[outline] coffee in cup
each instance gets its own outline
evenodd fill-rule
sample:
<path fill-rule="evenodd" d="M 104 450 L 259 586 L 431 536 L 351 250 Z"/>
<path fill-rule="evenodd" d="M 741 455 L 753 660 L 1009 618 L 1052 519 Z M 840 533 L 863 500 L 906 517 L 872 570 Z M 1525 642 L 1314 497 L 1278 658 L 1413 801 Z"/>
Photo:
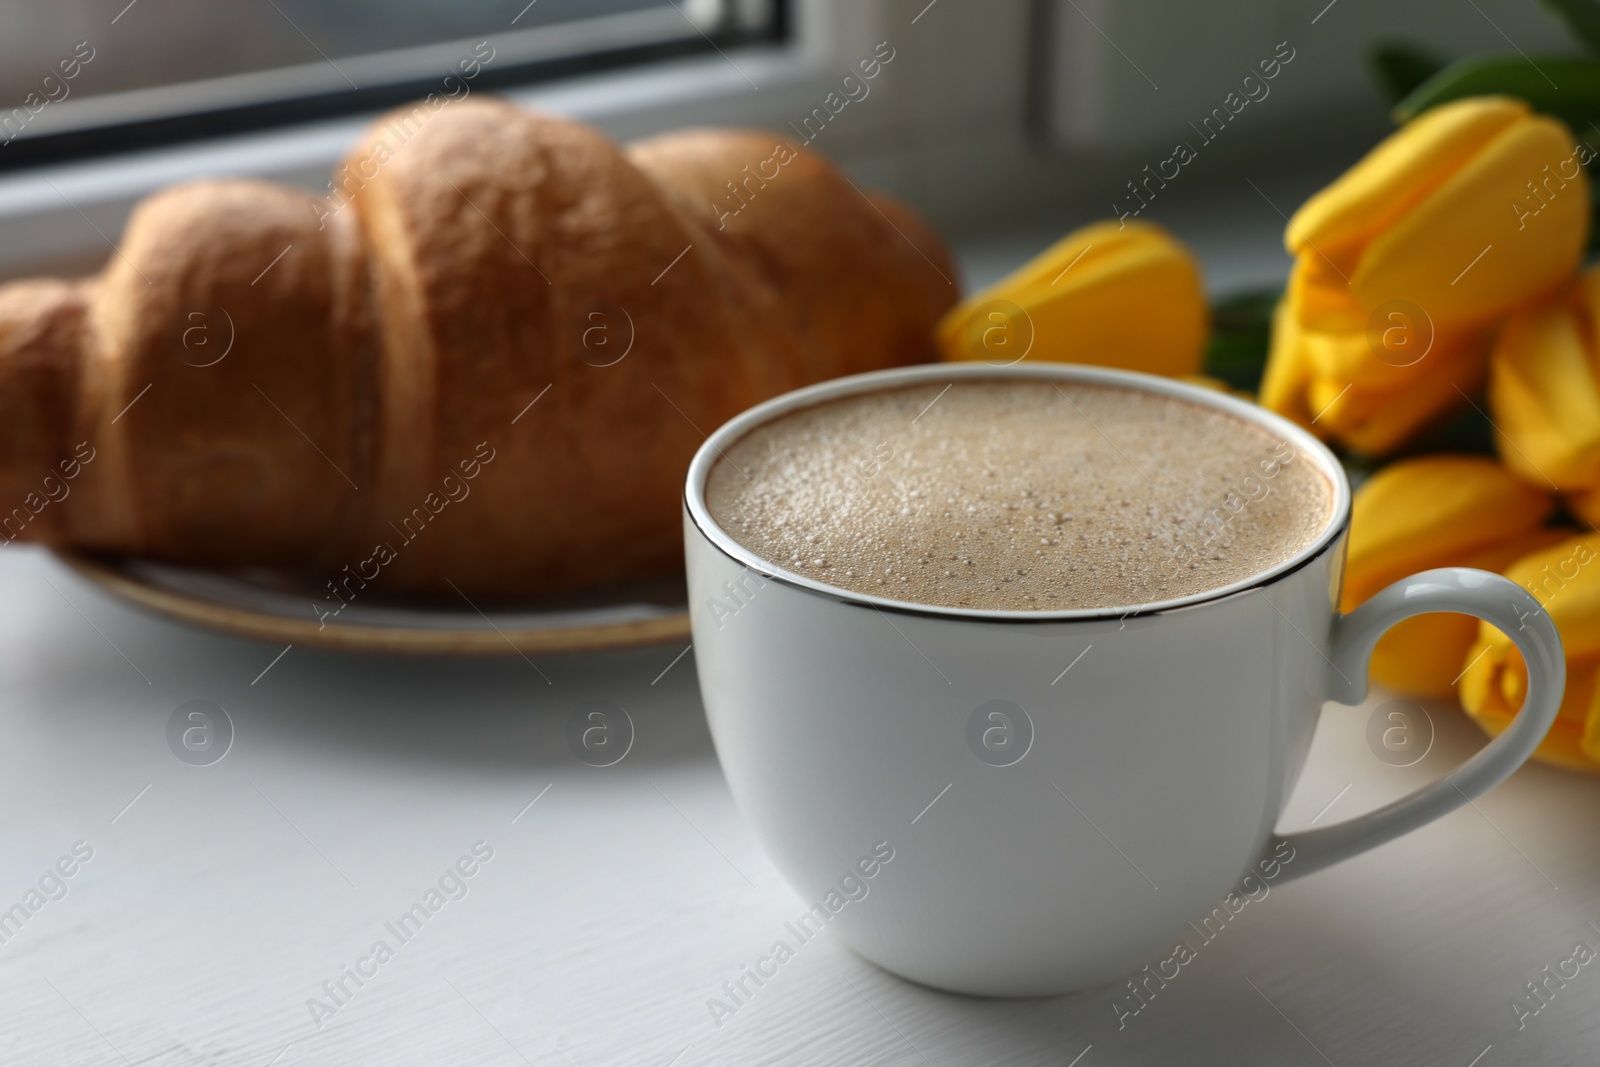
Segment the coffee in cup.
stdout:
<path fill-rule="evenodd" d="M 1333 501 L 1332 484 L 1311 462 L 1295 462 L 1295 447 L 1260 426 L 1185 399 L 1101 384 L 988 380 L 909 387 L 842 398 L 789 413 L 735 440 L 712 470 L 706 492 L 712 516 L 740 543 L 761 557 L 843 589 L 927 605 L 988 609 L 1103 608 L 1138 605 L 1206 592 L 1256 575 L 1300 553 L 1327 525 Z"/>

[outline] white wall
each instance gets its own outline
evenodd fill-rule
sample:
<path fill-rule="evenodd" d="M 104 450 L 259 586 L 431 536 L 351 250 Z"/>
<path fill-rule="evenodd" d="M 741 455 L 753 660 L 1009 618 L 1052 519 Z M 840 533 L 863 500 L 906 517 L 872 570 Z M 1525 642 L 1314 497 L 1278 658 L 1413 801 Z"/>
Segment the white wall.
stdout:
<path fill-rule="evenodd" d="M 1576 50 L 1563 27 L 1534 0 L 1334 0 L 1220 0 L 1212 3 L 1166 0 L 941 0 L 910 25 L 927 0 L 889 0 L 883 32 L 904 47 L 893 71 L 893 106 L 862 110 L 827 148 L 867 178 L 903 192 L 949 228 L 988 226 L 1025 211 L 1105 215 L 1144 165 L 1168 156 L 1176 138 L 1197 139 L 1191 128 L 1286 40 L 1296 56 L 1270 85 L 1271 95 L 1247 108 L 1184 174 L 1198 186 L 1252 173 L 1317 164 L 1342 167 L 1392 128 L 1366 63 L 1367 48 L 1380 39 L 1410 38 L 1449 54 L 1513 51 L 1501 31 L 1529 55 Z M 1077 112 L 1072 137 L 1041 139 L 1029 125 L 1033 76 L 1042 75 L 1034 103 Z M 1025 58 L 1044 43 L 1053 21 L 1055 61 L 1031 72 Z"/>

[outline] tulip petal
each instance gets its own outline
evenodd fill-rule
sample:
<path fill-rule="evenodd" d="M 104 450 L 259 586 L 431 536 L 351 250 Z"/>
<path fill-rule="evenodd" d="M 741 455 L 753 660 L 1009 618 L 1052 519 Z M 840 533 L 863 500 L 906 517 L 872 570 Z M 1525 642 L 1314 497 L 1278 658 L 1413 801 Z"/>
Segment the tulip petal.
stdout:
<path fill-rule="evenodd" d="M 1502 572 L 1509 579 L 1524 587 L 1540 602 L 1561 635 L 1564 651 L 1569 663 L 1600 662 L 1600 533 L 1591 531 L 1535 551 L 1521 558 Z M 1487 623 L 1480 623 L 1479 642 L 1515 651 L 1510 639 Z M 1511 681 L 1502 685 L 1501 692 L 1517 693 L 1519 682 Z"/>
<path fill-rule="evenodd" d="M 1419 698 L 1444 698 L 1453 694 L 1467 652 L 1475 643 L 1478 633 L 1477 620 L 1469 616 L 1442 613 L 1414 617 L 1400 622 L 1379 639 L 1371 657 L 1369 675 L 1372 680 L 1398 694 Z"/>
<path fill-rule="evenodd" d="M 1475 98 L 1433 108 L 1385 139 L 1341 178 L 1306 202 L 1289 222 L 1284 239 L 1290 252 L 1297 254 L 1313 246 L 1337 258 L 1339 249 L 1366 242 L 1401 218 L 1474 156 L 1500 132 L 1529 113 L 1528 105 L 1509 97 L 1492 96 Z"/>
<path fill-rule="evenodd" d="M 1579 768 L 1593 771 L 1600 770 L 1600 698 L 1591 698 L 1586 719 L 1579 741 L 1579 750 L 1589 762 L 1591 766 Z"/>
<path fill-rule="evenodd" d="M 1388 584 L 1413 572 L 1439 566 L 1474 566 L 1498 572 L 1558 534 L 1536 533 L 1555 508 L 1553 497 L 1519 479 L 1487 457 L 1439 454 L 1399 461 L 1374 473 L 1354 495 L 1342 610 L 1349 611 Z"/>
<path fill-rule="evenodd" d="M 1299 341 L 1316 377 L 1361 386 L 1381 384 L 1391 388 L 1417 372 L 1422 359 L 1433 353 L 1434 340 L 1431 326 L 1424 322 L 1377 331 L 1370 329 L 1370 315 L 1353 299 L 1347 281 L 1327 268 L 1319 256 L 1301 256 L 1293 267 L 1285 297 L 1300 329 Z M 1410 335 L 1395 344 L 1391 333 L 1398 328 Z M 1414 355 L 1403 350 L 1407 342 L 1424 346 Z M 1404 311 L 1394 310 L 1388 313 L 1399 319 L 1409 319 Z"/>
<path fill-rule="evenodd" d="M 1192 255 L 1162 231 L 1148 224 L 1121 229 L 1114 223 L 1103 223 L 1074 233 L 999 284 L 968 298 L 949 313 L 937 328 L 940 346 L 947 359 L 981 359 L 1004 365 L 1024 358 L 1114 366 L 1168 375 L 1194 373 L 1200 370 L 1208 316 L 1200 273 Z"/>
<path fill-rule="evenodd" d="M 1505 576 L 1527 588 L 1540 601 L 1561 636 L 1568 669 L 1566 690 L 1556 721 L 1536 754 L 1542 760 L 1571 768 L 1600 771 L 1600 763 L 1592 759 L 1600 727 L 1595 708 L 1597 670 L 1600 666 L 1600 547 L 1600 533 L 1590 532 L 1531 553 L 1504 570 Z M 1480 623 L 1478 640 L 1469 652 L 1459 691 L 1464 709 L 1491 735 L 1503 730 L 1520 708 L 1527 686 L 1527 668 L 1508 636 L 1486 623 Z"/>
<path fill-rule="evenodd" d="M 1594 357 L 1587 346 L 1592 333 L 1582 307 L 1572 299 L 1533 307 L 1512 317 L 1503 329 L 1492 356 L 1488 395 L 1497 435 L 1498 450 L 1506 464 L 1524 477 L 1565 488 L 1600 487 L 1600 385 L 1596 379 Z"/>
<path fill-rule="evenodd" d="M 1529 116 L 1502 128 L 1482 149 L 1367 245 L 1350 283 L 1361 305 L 1375 309 L 1391 301 L 1406 301 L 1423 309 L 1438 330 L 1447 332 L 1485 322 L 1559 285 L 1576 269 L 1587 238 L 1590 216 L 1589 182 L 1575 155 L 1574 138 L 1564 125 L 1546 116 Z M 1535 185 L 1548 191 L 1544 200 L 1529 191 Z"/>
<path fill-rule="evenodd" d="M 1085 267 L 1089 268 L 1132 247 L 1167 244 L 1172 240 L 1163 229 L 1151 223 L 1135 220 L 1123 222 L 1105 220 L 1087 225 L 1069 233 L 1010 273 L 986 288 L 985 292 L 1016 289 L 1040 283 L 1047 285 L 1064 281 L 1065 276 Z"/>
<path fill-rule="evenodd" d="M 1432 322 L 1414 308 L 1381 309 L 1375 325 L 1350 295 L 1347 286 L 1317 257 L 1303 256 L 1296 261 L 1285 296 L 1274 314 L 1271 350 L 1261 386 L 1261 404 L 1325 436 L 1374 456 L 1391 451 L 1422 427 L 1465 401 L 1481 382 L 1488 356 L 1489 333 L 1480 329 L 1435 334 Z"/>
<path fill-rule="evenodd" d="M 1533 755 L 1537 760 L 1567 769 L 1594 772 L 1600 771 L 1600 747 L 1592 742 L 1596 732 L 1596 698 L 1600 696 L 1600 686 L 1596 686 L 1598 665 L 1591 663 L 1578 667 L 1569 666 L 1565 693 L 1555 721 Z M 1468 665 L 1459 685 L 1463 709 L 1489 736 L 1496 736 L 1509 726 L 1519 708 L 1508 706 L 1499 695 L 1499 682 L 1509 674 L 1519 674 L 1525 682 L 1525 668 L 1514 647 L 1497 645 L 1481 641 L 1468 651 Z"/>
<path fill-rule="evenodd" d="M 1465 404 L 1482 382 L 1488 363 L 1488 335 L 1479 333 L 1455 340 L 1442 337 L 1436 340 L 1433 351 L 1414 368 L 1373 367 L 1374 385 L 1357 386 L 1332 380 L 1314 382 L 1308 404 L 1320 414 L 1314 416 L 1329 437 L 1365 455 L 1380 456 L 1396 450 L 1419 431 Z"/>
<path fill-rule="evenodd" d="M 1301 341 L 1304 331 L 1300 328 L 1288 298 L 1280 301 L 1273 314 L 1269 354 L 1259 389 L 1259 401 L 1262 406 L 1303 426 L 1309 426 L 1313 414 L 1307 409 L 1306 394 L 1313 375 Z"/>
<path fill-rule="evenodd" d="M 1600 533 L 1591 532 L 1523 557 L 1503 572 L 1507 577 L 1528 589 L 1546 609 L 1561 635 L 1565 652 L 1569 660 L 1600 659 Z M 1485 624 L 1480 629 L 1480 638 L 1496 631 Z"/>
<path fill-rule="evenodd" d="M 1300 334 L 1305 357 L 1317 377 L 1342 385 L 1351 383 L 1358 388 L 1380 391 L 1397 391 L 1425 373 L 1424 362 L 1429 359 L 1451 359 L 1454 351 L 1481 341 L 1478 336 L 1432 337 L 1424 324 L 1420 326 L 1395 325 L 1382 329 L 1354 332 L 1326 332 L 1307 328 Z M 1411 339 L 1397 343 L 1398 347 L 1384 347 L 1386 335 L 1408 333 Z M 1388 312 L 1398 320 L 1409 319 L 1405 311 Z M 1407 345 L 1422 345 L 1414 351 L 1406 351 Z"/>
<path fill-rule="evenodd" d="M 1315 254 L 1304 254 L 1297 257 L 1291 269 L 1286 295 L 1301 325 L 1314 331 L 1356 333 L 1364 330 L 1369 316 L 1352 295 L 1348 277 L 1337 270 L 1334 264 Z"/>

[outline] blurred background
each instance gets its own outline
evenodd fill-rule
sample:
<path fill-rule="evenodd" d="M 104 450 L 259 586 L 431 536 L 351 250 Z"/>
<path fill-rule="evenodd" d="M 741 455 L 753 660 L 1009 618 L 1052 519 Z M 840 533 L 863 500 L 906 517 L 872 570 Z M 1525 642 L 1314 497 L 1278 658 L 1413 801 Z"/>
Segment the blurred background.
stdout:
<path fill-rule="evenodd" d="M 343 148 L 379 110 L 437 90 L 482 41 L 494 52 L 469 85 L 592 121 L 623 138 L 699 122 L 796 128 L 881 41 L 894 55 L 864 97 L 831 116 L 812 146 L 843 162 L 857 180 L 904 195 L 960 244 L 973 283 L 1071 225 L 1134 207 L 1130 186 L 1186 139 L 1200 151 L 1142 212 L 1198 245 L 1216 290 L 1281 278 L 1287 261 L 1273 249 L 1283 216 L 1392 127 L 1368 58 L 1375 44 L 1418 41 L 1445 58 L 1486 51 L 1574 52 L 1571 37 L 1533 0 L 1228 0 L 1209 4 L 1148 0 L 655 0 L 247 0 L 63 0 L 47 5 L 4 0 L 0 15 L 0 276 L 95 269 L 135 199 L 154 188 L 203 173 L 243 173 L 320 189 Z M 1293 57 L 1220 134 L 1202 122 L 1273 57 Z M 66 80 L 57 64 L 76 53 L 90 57 Z"/>

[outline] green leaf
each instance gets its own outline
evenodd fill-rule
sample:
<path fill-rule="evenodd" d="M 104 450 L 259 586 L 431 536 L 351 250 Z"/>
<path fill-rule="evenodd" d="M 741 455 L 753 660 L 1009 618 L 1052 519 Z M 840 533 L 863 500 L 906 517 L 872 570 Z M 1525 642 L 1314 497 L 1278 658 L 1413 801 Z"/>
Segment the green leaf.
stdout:
<path fill-rule="evenodd" d="M 1600 4 L 1593 0 L 1543 0 L 1544 5 L 1556 13 L 1563 21 L 1571 32 L 1592 52 L 1600 53 Z"/>
<path fill-rule="evenodd" d="M 1368 53 L 1368 63 L 1392 105 L 1397 104 L 1409 94 L 1448 65 L 1449 59 L 1425 47 L 1406 42 L 1390 42 L 1377 45 Z"/>
<path fill-rule="evenodd" d="M 1228 383 L 1233 388 L 1253 392 L 1259 387 L 1269 350 L 1272 314 L 1281 296 L 1281 290 L 1266 290 L 1238 294 L 1218 300 L 1212 307 L 1212 325 L 1205 362 L 1205 373 Z"/>
<path fill-rule="evenodd" d="M 1600 117 L 1600 62 L 1583 58 L 1541 56 L 1530 59 L 1516 54 L 1463 58 L 1453 63 L 1418 87 L 1395 107 L 1395 119 L 1403 123 L 1431 107 L 1466 97 L 1495 94 L 1510 95 L 1524 100 L 1539 111 L 1559 118 L 1578 131 Z"/>

